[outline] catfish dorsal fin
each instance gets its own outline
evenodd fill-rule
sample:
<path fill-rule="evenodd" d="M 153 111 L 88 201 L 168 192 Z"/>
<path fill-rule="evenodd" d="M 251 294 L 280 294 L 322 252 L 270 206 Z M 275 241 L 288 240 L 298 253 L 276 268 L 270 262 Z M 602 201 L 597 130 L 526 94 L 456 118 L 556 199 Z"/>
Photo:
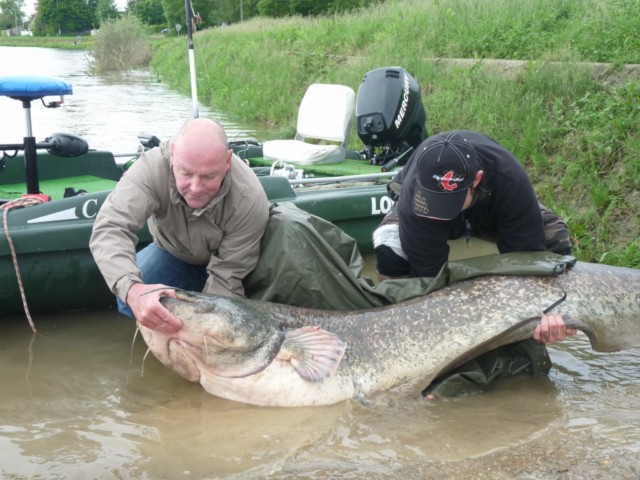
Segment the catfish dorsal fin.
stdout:
<path fill-rule="evenodd" d="M 335 334 L 314 326 L 307 326 L 288 332 L 277 357 L 281 361 L 288 361 L 301 378 L 313 382 L 319 382 L 332 375 L 337 369 L 346 349 L 347 344 Z"/>

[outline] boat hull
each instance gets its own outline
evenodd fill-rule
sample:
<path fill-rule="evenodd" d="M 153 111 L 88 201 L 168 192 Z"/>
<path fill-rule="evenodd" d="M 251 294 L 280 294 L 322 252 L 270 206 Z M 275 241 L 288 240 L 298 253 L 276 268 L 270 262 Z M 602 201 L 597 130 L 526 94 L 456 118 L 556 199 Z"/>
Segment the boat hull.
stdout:
<path fill-rule="evenodd" d="M 36 206 L 10 209 L 7 216 L 9 232 L 21 276 L 19 282 L 8 238 L 4 231 L 0 231 L 0 313 L 22 313 L 24 309 L 20 287 L 22 283 L 27 306 L 31 312 L 51 312 L 84 309 L 103 309 L 115 306 L 115 298 L 106 285 L 92 257 L 88 247 L 94 220 L 110 189 L 50 201 Z M 384 182 L 353 185 L 332 184 L 321 187 L 294 189 L 286 178 L 274 176 L 259 177 L 270 201 L 276 203 L 291 202 L 300 208 L 334 223 L 357 241 L 363 255 L 372 251 L 371 234 L 391 205 Z M 78 178 L 82 174 L 100 169 L 86 169 L 87 165 L 101 166 L 100 178 L 114 185 L 121 174 L 112 155 L 107 152 L 90 152 L 83 158 L 77 158 L 57 169 L 51 168 L 51 163 L 61 161 L 41 154 L 38 160 L 41 165 L 41 190 L 47 194 L 47 185 L 54 185 L 56 172 L 67 171 L 67 178 Z M 17 184 L 22 180 L 14 167 L 0 171 L 0 187 Z M 146 229 L 140 232 L 139 248 L 144 247 L 151 239 Z M 10 163 L 20 164 L 19 156 Z M 76 166 L 83 166 L 81 173 Z"/>

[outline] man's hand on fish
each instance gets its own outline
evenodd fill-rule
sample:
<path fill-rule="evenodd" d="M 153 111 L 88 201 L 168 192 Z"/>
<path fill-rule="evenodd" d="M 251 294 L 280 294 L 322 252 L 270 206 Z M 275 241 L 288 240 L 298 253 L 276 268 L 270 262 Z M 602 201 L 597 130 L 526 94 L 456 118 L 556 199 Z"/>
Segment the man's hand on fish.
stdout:
<path fill-rule="evenodd" d="M 536 327 L 533 334 L 533 339 L 541 343 L 554 343 L 564 340 L 568 336 L 574 335 L 577 333 L 577 329 L 567 327 L 561 315 L 557 314 L 553 314 L 549 315 L 543 315 L 540 322 Z M 425 398 L 430 401 L 437 400 L 438 396 L 431 394 L 427 394 Z"/>
<path fill-rule="evenodd" d="M 574 328 L 568 328 L 565 323 L 561 315 L 557 314 L 551 314 L 547 315 L 542 315 L 540 323 L 535 329 L 533 335 L 533 339 L 541 343 L 553 343 L 564 340 L 568 336 L 575 335 L 578 331 Z"/>
<path fill-rule="evenodd" d="M 171 287 L 165 285 L 159 284 L 148 285 L 140 283 L 135 283 L 129 290 L 127 294 L 127 302 L 134 314 L 139 324 L 144 326 L 152 330 L 168 333 L 172 333 L 177 331 L 182 327 L 182 322 L 177 318 L 162 305 L 160 301 L 161 297 L 175 297 L 175 290 Z"/>

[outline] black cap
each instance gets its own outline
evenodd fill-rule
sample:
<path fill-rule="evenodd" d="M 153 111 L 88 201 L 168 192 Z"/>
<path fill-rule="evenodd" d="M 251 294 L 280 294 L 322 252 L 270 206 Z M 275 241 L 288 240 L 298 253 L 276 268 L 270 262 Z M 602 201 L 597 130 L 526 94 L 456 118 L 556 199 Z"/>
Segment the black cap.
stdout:
<path fill-rule="evenodd" d="M 479 165 L 474 147 L 462 134 L 454 132 L 447 132 L 430 137 L 419 146 L 420 150 L 416 159 L 416 170 L 415 185 L 412 208 L 415 215 L 432 219 L 445 220 L 450 220 L 454 218 L 462 211 L 468 191 L 472 187 Z"/>

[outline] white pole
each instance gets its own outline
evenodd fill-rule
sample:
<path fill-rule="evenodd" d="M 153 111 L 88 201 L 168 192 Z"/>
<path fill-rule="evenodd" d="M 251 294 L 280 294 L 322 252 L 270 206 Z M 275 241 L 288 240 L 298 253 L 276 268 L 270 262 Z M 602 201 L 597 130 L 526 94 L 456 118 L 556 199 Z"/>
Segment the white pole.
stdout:
<path fill-rule="evenodd" d="M 190 72 L 191 88 L 192 98 L 193 118 L 199 118 L 198 105 L 197 86 L 195 64 L 194 48 L 192 35 L 193 21 L 193 14 L 191 2 L 190 0 L 185 0 L 186 17 L 188 44 L 188 48 Z"/>
<path fill-rule="evenodd" d="M 195 66 L 195 62 L 193 46 L 192 43 L 189 49 L 190 78 L 191 82 L 192 102 L 193 114 L 193 118 L 199 118 L 197 87 Z"/>

